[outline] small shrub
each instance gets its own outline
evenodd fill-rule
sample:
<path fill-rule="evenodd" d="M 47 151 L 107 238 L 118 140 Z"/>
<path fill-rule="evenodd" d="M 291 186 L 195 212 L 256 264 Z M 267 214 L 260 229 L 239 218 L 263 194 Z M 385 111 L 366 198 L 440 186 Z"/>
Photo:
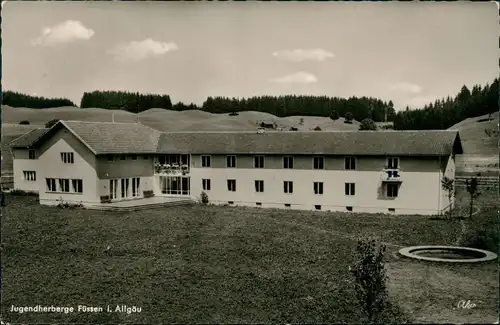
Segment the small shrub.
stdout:
<path fill-rule="evenodd" d="M 154 197 L 154 191 L 152 190 L 147 190 L 143 191 L 143 195 L 145 199 L 146 198 Z"/>
<path fill-rule="evenodd" d="M 80 202 L 79 204 L 71 203 L 64 201 L 62 197 L 61 197 L 56 201 L 60 202 L 57 204 L 57 208 L 66 209 L 70 209 L 83 208 L 83 204 Z"/>
<path fill-rule="evenodd" d="M 236 112 L 232 112 L 228 114 L 230 115 L 228 116 L 237 116 L 240 114 Z"/>
<path fill-rule="evenodd" d="M 318 126 L 317 125 L 314 129 L 314 131 L 321 131 L 321 128 Z"/>
<path fill-rule="evenodd" d="M 345 120 L 351 122 L 350 124 L 352 124 L 352 121 L 354 118 L 353 114 L 351 112 L 347 112 L 345 115 Z"/>
<path fill-rule="evenodd" d="M 111 199 L 109 195 L 103 195 L 105 196 L 100 196 L 100 202 L 103 203 L 111 203 Z"/>
<path fill-rule="evenodd" d="M 359 240 L 357 247 L 356 262 L 350 269 L 355 281 L 355 290 L 357 299 L 368 319 L 369 323 L 379 323 L 385 318 L 384 315 L 392 308 L 389 302 L 387 286 L 386 284 L 387 278 L 384 262 L 385 245 L 377 245 L 375 240 Z"/>
<path fill-rule="evenodd" d="M 200 196 L 200 200 L 202 204 L 207 205 L 209 203 L 209 199 L 208 194 L 204 191 L 202 191 Z"/>
<path fill-rule="evenodd" d="M 290 127 L 290 129 L 288 130 L 293 131 L 298 131 L 298 128 L 294 127 Z"/>
<path fill-rule="evenodd" d="M 362 120 L 360 125 L 359 130 L 377 130 L 377 127 L 375 123 L 372 119 L 368 118 L 366 118 Z"/>
<path fill-rule="evenodd" d="M 45 124 L 45 128 L 50 128 L 56 124 L 56 123 L 60 121 L 57 119 L 53 119 L 49 121 Z"/>
<path fill-rule="evenodd" d="M 18 189 L 14 189 L 10 191 L 9 194 L 13 196 L 38 196 L 38 193 L 30 191 L 26 191 Z"/>
<path fill-rule="evenodd" d="M 347 124 L 352 124 L 352 121 L 350 120 L 344 120 L 344 123 Z"/>
<path fill-rule="evenodd" d="M 497 231 L 493 230 L 481 230 L 476 232 L 465 237 L 464 238 L 462 245 L 466 247 L 470 247 L 472 248 L 488 250 L 497 253 L 499 250 L 500 241 L 500 237 Z"/>
<path fill-rule="evenodd" d="M 20 120 L 19 125 L 28 125 L 31 123 L 29 121 L 25 120 L 21 121 Z"/>
<path fill-rule="evenodd" d="M 337 111 L 336 110 L 332 110 L 329 116 L 330 118 L 330 119 L 334 120 L 338 120 L 340 117 Z"/>

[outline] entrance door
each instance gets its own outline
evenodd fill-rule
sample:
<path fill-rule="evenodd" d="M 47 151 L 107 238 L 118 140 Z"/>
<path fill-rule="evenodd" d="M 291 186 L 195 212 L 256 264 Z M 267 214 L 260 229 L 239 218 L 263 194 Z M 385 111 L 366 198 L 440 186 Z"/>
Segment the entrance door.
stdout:
<path fill-rule="evenodd" d="M 121 198 L 128 198 L 129 196 L 129 179 L 121 179 Z"/>

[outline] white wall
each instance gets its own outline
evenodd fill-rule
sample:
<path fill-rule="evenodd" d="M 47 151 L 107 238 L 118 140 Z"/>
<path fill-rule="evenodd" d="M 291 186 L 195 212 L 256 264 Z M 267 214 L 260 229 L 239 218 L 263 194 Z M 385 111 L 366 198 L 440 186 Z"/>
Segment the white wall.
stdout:
<path fill-rule="evenodd" d="M 31 160 L 29 159 L 14 159 L 13 164 L 13 171 L 14 189 L 17 189 L 25 191 L 34 192 L 38 192 L 39 189 L 38 184 L 38 179 L 42 176 L 39 172 L 39 163 L 38 159 Z M 24 171 L 36 171 L 36 177 L 37 181 L 28 181 L 24 179 Z"/>
<path fill-rule="evenodd" d="M 46 150 L 39 158 L 37 162 L 39 165 L 39 177 L 37 174 L 37 185 L 40 190 L 39 195 L 41 204 L 52 205 L 58 204 L 60 198 L 66 202 L 75 204 L 82 203 L 94 203 L 99 201 L 99 197 L 97 194 L 97 175 L 95 169 L 84 159 L 63 139 L 59 139 L 56 143 Z M 59 193 L 47 192 L 46 178 L 53 178 L 82 179 L 83 183 L 83 193 Z M 62 162 L 60 152 L 74 152 L 74 164 L 68 164 Z"/>
<path fill-rule="evenodd" d="M 381 187 L 382 172 L 350 171 L 263 169 L 196 168 L 191 168 L 191 191 L 193 198 L 199 198 L 202 188 L 202 178 L 211 179 L 211 190 L 207 192 L 210 202 L 216 204 L 226 204 L 230 201 L 234 201 L 234 205 L 256 206 L 256 202 L 262 202 L 263 207 L 285 208 L 284 204 L 291 204 L 293 209 L 315 210 L 315 205 L 321 205 L 322 210 L 341 211 L 346 211 L 346 206 L 353 206 L 353 212 L 380 213 L 389 213 L 387 208 L 394 208 L 396 214 L 437 214 L 439 209 L 439 200 L 440 172 L 401 172 L 402 185 L 399 190 L 399 197 L 392 199 L 381 197 L 382 191 Z M 356 194 L 352 196 L 345 196 L 345 182 L 356 183 Z M 294 194 L 285 194 L 283 188 L 283 181 L 294 181 Z M 324 195 L 314 195 L 313 186 L 314 181 L 323 182 Z M 255 193 L 254 180 L 264 180 L 264 193 Z M 236 192 L 228 192 L 227 187 L 227 179 L 236 179 Z"/>

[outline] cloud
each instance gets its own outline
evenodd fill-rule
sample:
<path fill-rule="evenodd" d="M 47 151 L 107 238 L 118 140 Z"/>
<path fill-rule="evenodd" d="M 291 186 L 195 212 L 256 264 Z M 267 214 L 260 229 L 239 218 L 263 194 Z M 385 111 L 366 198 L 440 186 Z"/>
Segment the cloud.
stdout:
<path fill-rule="evenodd" d="M 273 79 L 270 80 L 270 82 L 278 83 L 297 84 L 306 84 L 314 83 L 318 82 L 316 76 L 310 73 L 304 72 L 298 72 L 292 74 Z"/>
<path fill-rule="evenodd" d="M 132 41 L 127 44 L 119 45 L 109 51 L 109 53 L 115 56 L 115 58 L 121 61 L 140 61 L 145 59 L 149 57 L 153 57 L 163 55 L 167 53 L 178 49 L 177 44 L 173 43 L 168 43 L 156 41 L 150 38 L 140 41 Z"/>
<path fill-rule="evenodd" d="M 336 56 L 332 53 L 323 49 L 318 48 L 314 49 L 302 49 L 284 50 L 273 52 L 272 55 L 277 58 L 282 59 L 289 61 L 295 62 L 312 61 L 316 61 L 320 62 L 334 57 Z"/>
<path fill-rule="evenodd" d="M 88 40 L 94 35 L 94 31 L 85 27 L 80 21 L 68 20 L 51 27 L 45 27 L 42 31 L 41 35 L 30 43 L 34 46 L 40 45 L 44 45 L 49 46 L 58 44 L 65 43 L 77 40 Z"/>
<path fill-rule="evenodd" d="M 422 87 L 418 85 L 406 82 L 399 82 L 401 83 L 397 83 L 390 86 L 390 90 L 395 91 L 413 94 L 417 94 L 421 92 L 422 91 Z"/>

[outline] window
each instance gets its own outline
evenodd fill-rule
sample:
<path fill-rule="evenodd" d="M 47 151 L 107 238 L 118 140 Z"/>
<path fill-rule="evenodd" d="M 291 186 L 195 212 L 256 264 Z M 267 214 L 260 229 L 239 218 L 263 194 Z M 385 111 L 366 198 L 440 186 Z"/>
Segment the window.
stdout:
<path fill-rule="evenodd" d="M 345 183 L 345 195 L 355 195 L 355 183 Z"/>
<path fill-rule="evenodd" d="M 202 167 L 211 167 L 211 156 L 204 155 L 206 156 L 201 156 L 202 162 Z"/>
<path fill-rule="evenodd" d="M 32 149 L 29 149 L 28 151 L 28 155 L 30 160 L 36 159 L 36 151 Z"/>
<path fill-rule="evenodd" d="M 396 197 L 398 196 L 399 184 L 393 184 L 390 183 L 386 184 L 386 193 L 387 197 Z"/>
<path fill-rule="evenodd" d="M 258 206 L 262 206 L 262 203 L 260 202 L 256 202 L 257 207 Z"/>
<path fill-rule="evenodd" d="M 285 204 L 285 207 L 290 208 L 291 206 L 291 204 Z"/>
<path fill-rule="evenodd" d="M 399 158 L 393 157 L 388 157 L 387 160 L 387 168 L 390 169 L 398 169 L 399 167 Z"/>
<path fill-rule="evenodd" d="M 313 168 L 316 169 L 324 169 L 324 157 L 313 157 Z"/>
<path fill-rule="evenodd" d="M 289 194 L 293 193 L 293 182 L 291 181 L 284 181 L 284 193 L 288 193 Z"/>
<path fill-rule="evenodd" d="M 109 155 L 108 158 L 108 162 L 110 162 L 114 161 L 114 156 L 113 155 Z"/>
<path fill-rule="evenodd" d="M 315 205 L 315 209 L 317 210 L 321 210 L 321 205 Z"/>
<path fill-rule="evenodd" d="M 226 167 L 231 168 L 235 168 L 236 166 L 236 156 L 232 155 L 230 156 L 226 156 Z"/>
<path fill-rule="evenodd" d="M 57 191 L 56 184 L 56 180 L 51 178 L 47 178 L 46 181 L 47 187 L 47 191 L 50 192 L 55 192 Z"/>
<path fill-rule="evenodd" d="M 132 178 L 132 197 L 136 197 L 140 196 L 140 178 Z"/>
<path fill-rule="evenodd" d="M 202 179 L 202 184 L 203 190 L 210 191 L 211 189 L 211 180 L 209 179 Z"/>
<path fill-rule="evenodd" d="M 264 168 L 264 156 L 255 156 L 254 159 L 254 168 Z"/>
<path fill-rule="evenodd" d="M 356 168 L 356 161 L 355 157 L 345 157 L 345 169 L 348 170 L 355 170 Z"/>
<path fill-rule="evenodd" d="M 392 213 L 396 212 L 395 211 L 395 209 L 393 208 L 389 208 L 388 211 Z"/>
<path fill-rule="evenodd" d="M 70 192 L 70 184 L 69 179 L 59 179 L 59 192 Z"/>
<path fill-rule="evenodd" d="M 314 182 L 314 194 L 323 194 L 323 182 Z"/>
<path fill-rule="evenodd" d="M 144 160 L 148 160 L 150 158 L 148 156 L 144 155 L 143 158 Z"/>
<path fill-rule="evenodd" d="M 229 191 L 235 192 L 236 190 L 236 180 L 232 179 L 233 180 L 229 179 L 231 180 L 227 180 L 227 184 L 228 190 Z"/>
<path fill-rule="evenodd" d="M 132 155 L 131 158 L 133 160 L 137 160 L 137 155 Z"/>
<path fill-rule="evenodd" d="M 120 158 L 120 160 L 126 160 L 126 156 L 125 155 L 121 155 Z"/>
<path fill-rule="evenodd" d="M 291 156 L 286 156 L 284 157 L 283 158 L 283 168 L 288 169 L 293 169 L 293 157 Z"/>
<path fill-rule="evenodd" d="M 23 171 L 24 180 L 29 181 L 36 181 L 36 172 L 34 171 Z"/>
<path fill-rule="evenodd" d="M 72 179 L 73 192 L 78 193 L 83 193 L 83 181 L 80 179 Z"/>
<path fill-rule="evenodd" d="M 234 205 L 234 201 L 228 201 L 228 204 L 232 205 L 233 203 Z"/>
<path fill-rule="evenodd" d="M 255 191 L 258 192 L 264 192 L 264 181 L 262 180 L 255 180 Z"/>
<path fill-rule="evenodd" d="M 347 205 L 346 210 L 352 212 L 353 211 L 353 207 L 352 206 L 348 206 Z"/>
<path fill-rule="evenodd" d="M 70 152 L 61 152 L 61 161 L 62 159 L 63 163 L 72 164 L 74 163 L 74 153 Z"/>

